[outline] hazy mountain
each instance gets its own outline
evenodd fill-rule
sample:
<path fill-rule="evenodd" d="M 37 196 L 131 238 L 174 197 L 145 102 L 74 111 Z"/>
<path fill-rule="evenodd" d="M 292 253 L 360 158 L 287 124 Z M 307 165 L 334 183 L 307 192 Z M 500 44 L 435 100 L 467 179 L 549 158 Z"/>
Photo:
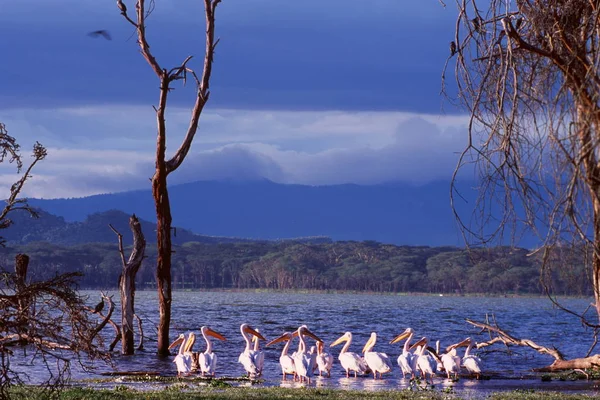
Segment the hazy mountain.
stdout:
<path fill-rule="evenodd" d="M 187 229 L 193 233 L 215 236 L 261 239 L 274 239 L 313 236 L 326 236 L 336 240 L 372 240 L 389 243 L 413 245 L 463 245 L 459 235 L 450 205 L 448 182 L 436 182 L 423 185 L 393 184 L 363 186 L 350 184 L 345 185 L 315 186 L 277 184 L 269 181 L 237 182 L 225 181 L 203 181 L 171 186 L 170 193 L 174 225 Z M 72 222 L 85 220 L 89 214 L 116 209 L 135 214 L 148 221 L 155 221 L 155 212 L 150 190 L 143 190 L 78 198 L 45 200 L 31 199 L 31 204 Z M 125 224 L 122 233 L 127 232 Z M 473 192 L 465 194 L 472 197 Z"/>
<path fill-rule="evenodd" d="M 19 210 L 14 212 L 10 216 L 14 223 L 7 229 L 0 231 L 0 236 L 10 245 L 24 244 L 34 242 L 48 242 L 56 244 L 69 245 L 98 242 L 118 243 L 117 235 L 110 229 L 109 224 L 122 234 L 124 244 L 131 244 L 132 236 L 129 226 L 129 215 L 121 211 L 112 210 L 91 214 L 82 221 L 68 222 L 62 217 L 53 215 L 43 210 L 39 210 L 39 218 L 32 218 L 29 213 Z M 251 240 L 240 238 L 208 236 L 195 234 L 185 229 L 176 228 L 172 240 L 174 244 L 182 244 L 186 242 L 219 243 L 231 243 Z M 147 240 L 152 244 L 155 238 L 156 224 L 140 219 L 142 230 Z M 296 240 L 316 242 L 331 241 L 327 238 L 300 238 Z"/>

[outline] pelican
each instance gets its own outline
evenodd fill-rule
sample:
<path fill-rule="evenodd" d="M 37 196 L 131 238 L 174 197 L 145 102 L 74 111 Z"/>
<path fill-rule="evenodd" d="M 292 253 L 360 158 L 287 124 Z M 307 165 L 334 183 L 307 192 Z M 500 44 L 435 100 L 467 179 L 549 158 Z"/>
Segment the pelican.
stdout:
<path fill-rule="evenodd" d="M 365 374 L 368 369 L 368 367 L 365 361 L 362 357 L 355 353 L 347 351 L 351 344 L 352 340 L 352 332 L 347 332 L 332 343 L 331 343 L 330 347 L 336 346 L 342 342 L 346 341 L 346 343 L 343 347 L 338 357 L 341 365 L 346 371 L 346 377 L 349 377 L 349 371 L 354 371 L 354 376 L 357 377 L 357 373 Z"/>
<path fill-rule="evenodd" d="M 482 368 L 482 362 L 480 358 L 474 355 L 471 355 L 470 352 L 473 346 L 473 341 L 470 337 L 455 345 L 455 347 L 459 347 L 468 346 L 462 359 L 462 364 L 470 373 L 475 374 L 476 378 L 480 379 Z"/>
<path fill-rule="evenodd" d="M 263 336 L 248 324 L 245 323 L 240 326 L 240 331 L 246 343 L 245 350 L 239 355 L 238 361 L 243 365 L 245 370 L 250 378 L 258 376 L 259 372 L 257 365 L 256 355 L 255 351 L 251 349 L 251 341 L 250 336 L 258 337 L 261 340 L 266 340 Z"/>
<path fill-rule="evenodd" d="M 391 341 L 390 344 L 394 344 L 406 338 L 403 348 L 402 352 L 399 356 L 397 360 L 398 364 L 402 370 L 403 378 L 405 378 L 407 373 L 413 378 L 415 377 L 416 363 L 416 356 L 410 352 L 410 342 L 412 339 L 414 333 L 411 328 L 407 328 L 406 330 Z"/>
<path fill-rule="evenodd" d="M 173 361 L 176 365 L 178 373 L 178 376 L 185 374 L 188 374 L 191 370 L 191 358 L 184 354 L 186 343 L 185 335 L 182 333 L 168 348 L 169 350 L 173 348 L 178 345 L 180 346 L 178 353 Z"/>
<path fill-rule="evenodd" d="M 447 379 L 451 379 L 451 374 L 454 374 L 454 379 L 458 379 L 458 375 L 460 371 L 461 365 L 461 357 L 457 355 L 456 349 L 457 345 L 453 345 L 448 347 L 446 352 L 441 357 L 441 361 L 444 369 L 447 375 Z"/>
<path fill-rule="evenodd" d="M 294 363 L 294 359 L 288 353 L 289 347 L 293 338 L 293 337 L 297 336 L 297 331 L 293 333 L 287 331 L 279 337 L 266 344 L 268 346 L 284 341 L 286 342 L 281 353 L 279 360 L 282 370 L 283 380 L 286 380 L 288 374 L 292 375 L 295 381 L 296 371 Z"/>
<path fill-rule="evenodd" d="M 433 375 L 435 374 L 436 364 L 432 356 L 428 354 L 424 354 L 427 347 L 428 339 L 427 337 L 424 337 L 412 345 L 410 349 L 417 348 L 415 352 L 416 358 L 416 364 L 417 368 L 421 373 L 422 378 L 427 381 L 427 375 L 429 375 L 430 380 L 433 385 Z"/>
<path fill-rule="evenodd" d="M 213 337 L 217 339 L 225 341 L 227 339 L 217 332 L 206 326 L 202 326 L 200 330 L 206 342 L 206 348 L 205 352 L 199 354 L 199 364 L 202 376 L 208 375 L 215 376 L 217 360 L 217 355 L 212 352 L 212 343 L 208 336 Z"/>
<path fill-rule="evenodd" d="M 333 363 L 333 357 L 330 353 L 323 352 L 324 342 L 318 340 L 317 345 L 317 365 L 319 369 L 319 377 L 325 372 L 329 378 L 330 377 L 330 373 Z"/>
<path fill-rule="evenodd" d="M 261 376 L 264 364 L 264 355 L 263 351 L 260 351 L 259 341 L 258 337 L 254 336 L 253 336 L 252 340 L 254 343 L 254 348 L 256 364 L 258 371 L 258 376 Z M 256 332 L 260 334 L 260 332 L 258 328 L 257 327 Z"/>
<path fill-rule="evenodd" d="M 300 382 L 307 381 L 310 385 L 316 363 L 316 353 L 308 353 L 306 343 L 304 337 L 308 336 L 318 341 L 322 341 L 318 337 L 311 332 L 306 325 L 303 325 L 298 328 L 297 333 L 300 343 L 299 349 L 293 356 L 296 372 Z"/>
<path fill-rule="evenodd" d="M 390 372 L 392 368 L 392 366 L 388 356 L 384 353 L 371 351 L 376 343 L 377 335 L 375 332 L 372 332 L 369 339 L 363 348 L 364 358 L 368 366 L 372 371 L 375 379 L 377 379 L 377 374 L 379 371 L 379 378 L 382 379 L 382 374 Z"/>

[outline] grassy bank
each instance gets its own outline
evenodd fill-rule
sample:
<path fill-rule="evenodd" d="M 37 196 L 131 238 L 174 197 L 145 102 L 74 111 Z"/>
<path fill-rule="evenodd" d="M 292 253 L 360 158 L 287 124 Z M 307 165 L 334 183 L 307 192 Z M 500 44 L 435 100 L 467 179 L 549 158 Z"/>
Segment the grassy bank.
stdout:
<path fill-rule="evenodd" d="M 109 399 L 132 400 L 177 400 L 206 399 L 231 400 L 256 399 L 266 400 L 273 399 L 294 399 L 307 400 L 326 399 L 343 400 L 366 399 L 414 400 L 431 399 L 435 400 L 450 399 L 462 400 L 462 397 L 452 392 L 428 390 L 370 391 L 342 390 L 311 388 L 298 389 L 280 388 L 216 388 L 218 387 L 188 389 L 184 387 L 173 387 L 160 391 L 139 391 L 123 387 L 117 387 L 111 390 L 105 390 L 82 388 L 74 388 L 63 391 L 58 398 L 62 400 L 105 400 Z M 579 400 L 595 398 L 584 394 L 567 394 L 556 392 L 517 390 L 515 391 L 505 392 L 482 396 L 481 398 L 496 400 L 563 400 Z M 15 398 L 40 399 L 47 399 L 49 394 L 27 388 L 15 390 Z"/>

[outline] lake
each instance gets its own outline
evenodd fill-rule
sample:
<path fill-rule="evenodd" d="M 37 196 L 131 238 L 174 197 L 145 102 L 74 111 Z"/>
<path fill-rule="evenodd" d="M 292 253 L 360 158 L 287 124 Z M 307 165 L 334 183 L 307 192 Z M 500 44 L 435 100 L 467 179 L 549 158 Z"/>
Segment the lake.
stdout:
<path fill-rule="evenodd" d="M 256 328 L 269 340 L 305 324 L 326 343 L 326 350 L 335 356 L 332 378 L 318 378 L 315 384 L 321 386 L 372 390 L 407 387 L 409 380 L 403 380 L 401 372 L 396 363 L 402 344 L 389 345 L 389 341 L 408 327 L 414 330 L 416 339 L 426 335 L 432 344 L 439 339 L 443 348 L 470 336 L 478 342 L 488 340 L 488 335 L 465 322 L 466 318 L 484 322 L 486 315 L 494 316 L 501 327 L 516 338 L 528 338 L 544 346 L 555 346 L 569 358 L 585 356 L 591 342 L 592 332 L 583 328 L 578 319 L 553 307 L 548 298 L 465 297 L 422 295 L 250 292 L 174 292 L 171 329 L 171 341 L 181 333 L 195 332 L 198 337 L 193 351 L 204 351 L 205 343 L 198 329 L 204 324 L 227 337 L 227 342 L 213 340 L 214 351 L 218 356 L 217 376 L 241 377 L 245 371 L 237 359 L 245 344 L 239 330 L 240 324 L 247 323 Z M 532 373 L 531 368 L 547 366 L 554 360 L 524 347 L 514 347 L 512 355 L 507 354 L 503 345 L 497 344 L 484 351 L 476 351 L 483 360 L 484 374 L 493 377 L 489 380 L 460 379 L 459 383 L 451 383 L 442 377 L 436 377 L 435 384 L 442 387 L 452 385 L 463 390 L 496 390 L 513 386 L 542 387 L 552 389 L 552 383 L 541 382 L 540 376 Z M 115 356 L 116 369 L 122 371 L 161 371 L 167 374 L 177 374 L 172 358 L 160 359 L 156 356 L 156 327 L 158 320 L 157 291 L 141 291 L 136 293 L 136 312 L 143 321 L 146 337 L 145 350 L 129 357 Z M 349 351 L 360 352 L 372 331 L 377 332 L 379 338 L 374 350 L 387 353 L 393 361 L 394 371 L 381 381 L 374 381 L 371 377 L 347 378 L 337 359 L 341 345 L 329 349 L 329 344 L 347 331 L 351 331 L 355 337 Z M 294 386 L 299 384 L 281 381 L 281 371 L 278 360 L 283 344 L 278 344 L 265 349 L 264 385 Z M 590 299 L 565 299 L 563 303 L 580 311 L 590 303 Z M 99 292 L 83 292 L 88 295 L 92 306 L 99 300 Z M 561 388 L 577 390 L 582 383 L 563 383 Z M 74 378 L 91 378 L 89 374 L 76 372 Z M 112 330 L 106 330 L 109 343 L 113 337 Z M 110 371 L 109 367 L 101 367 L 97 373 Z M 121 319 L 117 311 L 114 319 L 117 323 Z M 114 290 L 114 298 L 119 299 L 118 292 Z M 296 348 L 299 341 L 295 340 L 292 349 Z"/>

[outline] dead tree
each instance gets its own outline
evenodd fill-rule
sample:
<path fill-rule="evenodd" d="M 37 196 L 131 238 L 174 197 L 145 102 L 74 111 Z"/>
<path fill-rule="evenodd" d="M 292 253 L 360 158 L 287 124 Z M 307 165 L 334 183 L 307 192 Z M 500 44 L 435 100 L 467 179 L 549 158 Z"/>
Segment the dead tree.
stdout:
<path fill-rule="evenodd" d="M 492 325 L 467 319 L 466 321 L 472 325 L 476 326 L 489 333 L 491 338 L 489 341 L 477 343 L 477 348 L 483 348 L 498 343 L 502 343 L 507 346 L 521 346 L 528 347 L 542 354 L 548 355 L 554 358 L 554 362 L 548 366 L 535 369 L 538 372 L 553 372 L 567 370 L 582 369 L 596 369 L 600 368 L 600 354 L 568 360 L 566 360 L 561 352 L 555 348 L 549 348 L 538 344 L 530 339 L 519 339 L 514 337 L 496 325 Z"/>
<path fill-rule="evenodd" d="M 110 228 L 117 234 L 118 239 L 119 251 L 122 263 L 122 272 L 119 279 L 119 284 L 122 316 L 121 325 L 121 332 L 122 354 L 126 355 L 130 355 L 134 354 L 134 332 L 133 328 L 135 289 L 135 277 L 143 261 L 146 243 L 138 218 L 134 214 L 129 218 L 129 223 L 133 236 L 133 247 L 128 260 L 126 260 L 123 247 L 122 235 L 110 224 Z"/>
<path fill-rule="evenodd" d="M 169 69 L 164 68 L 152 54 L 146 33 L 146 21 L 154 6 L 154 2 L 150 1 L 148 10 L 145 0 L 137 0 L 135 4 L 135 17 L 131 18 L 123 1 L 118 0 L 117 5 L 123 16 L 136 29 L 139 47 L 143 56 L 160 81 L 160 88 L 158 105 L 155 109 L 157 121 L 157 138 L 155 170 L 152 180 L 152 191 L 155 204 L 157 220 L 157 267 L 156 274 L 159 304 L 158 355 L 168 355 L 170 321 L 171 317 L 171 255 L 172 251 L 171 234 L 172 217 L 166 178 L 179 167 L 189 152 L 197 130 L 201 113 L 209 98 L 209 89 L 214 51 L 218 41 L 214 40 L 215 24 L 215 10 L 221 0 L 204 0 L 206 23 L 206 44 L 202 76 L 198 77 L 194 70 L 188 64 L 193 56 L 188 56 L 180 65 Z M 184 138 L 174 155 L 169 158 L 166 155 L 167 130 L 165 117 L 168 95 L 172 87 L 172 83 L 179 80 L 187 81 L 188 76 L 195 81 L 196 99 L 192 111 L 189 125 Z"/>
<path fill-rule="evenodd" d="M 519 239 L 522 233 L 538 235 L 539 243 L 537 254 L 542 264 L 542 281 L 549 296 L 554 302 L 552 276 L 568 273 L 573 264 L 565 262 L 551 262 L 560 254 L 570 251 L 588 256 L 585 262 L 594 298 L 593 315 L 587 315 L 587 310 L 567 310 L 579 315 L 584 325 L 593 328 L 595 338 L 600 327 L 600 30 L 600 2 L 588 0 L 532 0 L 500 1 L 456 0 L 458 11 L 454 41 L 456 45 L 455 54 L 448 54 L 455 60 L 456 94 L 443 84 L 443 90 L 448 97 L 467 109 L 470 114 L 467 145 L 461 156 L 453 178 L 452 202 L 467 242 L 486 243 L 496 239 Z M 472 167 L 480 179 L 480 197 L 471 218 L 458 214 L 457 207 L 460 197 L 455 185 L 458 172 L 467 166 Z"/>
<path fill-rule="evenodd" d="M 115 305 L 111 306 L 106 316 L 98 324 L 91 320 L 85 301 L 74 289 L 79 273 L 70 273 L 59 275 L 46 281 L 36 282 L 28 282 L 26 277 L 29 259 L 26 255 L 20 254 L 16 256 L 15 273 L 3 271 L 0 275 L 0 398 L 10 398 L 10 386 L 26 383 L 30 377 L 26 370 L 19 370 L 17 365 L 30 361 L 44 365 L 48 373 L 41 387 L 51 392 L 60 390 L 69 376 L 71 363 L 78 362 L 85 368 L 90 367 L 84 360 L 102 359 L 108 361 L 108 354 L 102 351 L 102 339 L 99 334 L 110 318 Z"/>

